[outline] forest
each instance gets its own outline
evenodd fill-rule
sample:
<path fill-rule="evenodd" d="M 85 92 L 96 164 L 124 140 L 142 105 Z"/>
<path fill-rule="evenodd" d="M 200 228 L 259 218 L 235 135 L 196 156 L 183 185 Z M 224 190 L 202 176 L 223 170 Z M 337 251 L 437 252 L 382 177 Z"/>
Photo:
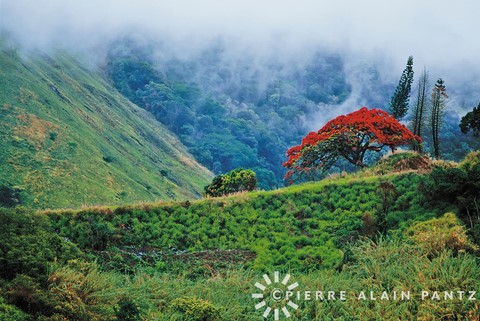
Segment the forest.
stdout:
<path fill-rule="evenodd" d="M 317 118 L 323 119 L 322 113 L 339 107 L 350 96 L 352 88 L 347 78 L 342 57 L 337 54 L 319 51 L 311 54 L 308 59 L 297 61 L 295 66 L 290 66 L 269 56 L 258 62 L 254 56 L 232 57 L 225 44 L 221 41 L 187 58 L 170 57 L 166 54 L 159 58 L 158 52 L 169 52 L 163 45 L 150 42 L 146 45 L 134 39 L 125 38 L 111 43 L 106 63 L 106 72 L 116 88 L 133 102 L 146 109 L 178 136 L 196 160 L 217 174 L 226 173 L 236 168 L 250 168 L 256 172 L 260 188 L 267 190 L 284 186 L 285 169 L 280 165 L 286 160 L 285 151 L 290 147 L 298 144 L 302 137 L 315 127 Z M 459 127 L 461 117 L 453 106 L 446 105 L 443 111 L 441 130 L 438 130 L 443 159 L 459 161 L 470 151 L 480 148 L 479 142 L 471 134 L 463 135 Z M 387 84 L 378 79 L 378 71 L 373 67 L 364 71 L 365 76 L 371 83 L 369 90 L 361 92 L 363 98 L 371 103 L 371 107 L 388 110 L 390 100 L 395 90 L 395 84 Z M 408 94 L 412 93 L 410 110 L 406 105 L 404 121 L 413 124 L 416 97 L 421 79 L 420 75 Z M 425 123 L 425 150 L 434 155 L 434 145 L 429 125 Z M 424 92 L 425 99 L 429 101 L 433 85 L 428 85 L 428 71 Z M 353 169 L 347 164 L 339 163 L 331 170 L 338 172 Z M 413 65 L 412 67 L 410 87 L 413 81 Z"/>

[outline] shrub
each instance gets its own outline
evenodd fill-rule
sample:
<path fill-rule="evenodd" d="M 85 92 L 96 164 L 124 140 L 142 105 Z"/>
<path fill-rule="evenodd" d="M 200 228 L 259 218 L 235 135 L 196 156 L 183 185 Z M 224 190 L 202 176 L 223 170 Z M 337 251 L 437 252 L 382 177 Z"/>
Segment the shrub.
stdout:
<path fill-rule="evenodd" d="M 139 306 L 133 301 L 129 298 L 123 298 L 117 303 L 118 307 L 119 308 L 115 308 L 116 316 L 118 321 L 140 321 L 141 319 L 140 313 L 141 313 Z"/>
<path fill-rule="evenodd" d="M 173 300 L 171 306 L 174 310 L 174 311 L 182 313 L 185 321 L 210 321 L 221 320 L 220 314 L 220 310 L 207 300 L 203 300 L 198 298 L 192 298 L 184 297 Z"/>
<path fill-rule="evenodd" d="M 19 192 L 19 190 L 11 188 L 7 186 L 0 186 L 0 207 L 14 207 L 21 204 L 22 203 L 21 198 Z"/>
<path fill-rule="evenodd" d="M 5 321 L 29 321 L 30 319 L 28 315 L 14 306 L 9 304 L 5 303 L 4 299 L 0 297 L 0 320 Z"/>
<path fill-rule="evenodd" d="M 466 229 L 459 221 L 453 213 L 448 213 L 439 218 L 434 218 L 430 220 L 416 223 L 406 231 L 408 238 L 417 246 L 430 256 L 434 256 L 438 255 L 446 249 L 450 250 L 454 253 L 469 251 L 474 251 L 479 248 L 469 240 Z"/>
<path fill-rule="evenodd" d="M 241 168 L 238 168 L 226 174 L 222 174 L 215 177 L 214 178 L 211 184 L 207 185 L 204 189 L 205 195 L 214 197 L 231 194 L 236 192 L 247 191 L 254 191 L 257 187 L 257 180 L 255 172 L 251 170 L 245 170 Z"/>
<path fill-rule="evenodd" d="M 54 266 L 51 274 L 48 280 L 48 286 L 50 295 L 57 303 L 55 306 L 55 312 L 65 316 L 70 320 L 87 321 L 98 321 L 109 320 L 114 316 L 115 312 L 112 302 L 116 301 L 119 284 L 116 279 L 116 275 L 99 271 L 96 264 L 73 260 L 65 267 Z"/>
<path fill-rule="evenodd" d="M 480 226 L 478 223 L 480 220 L 480 152 L 471 152 L 459 166 L 451 168 L 447 167 L 436 167 L 421 185 L 421 189 L 427 201 L 433 206 L 438 206 L 438 203 L 443 204 L 445 208 L 452 207 L 458 208 L 459 214 L 459 218 L 470 228 L 476 242 L 480 242 Z"/>
<path fill-rule="evenodd" d="M 47 217 L 35 214 L 31 211 L 20 208 L 12 209 L 4 209 L 0 208 L 0 277 L 8 279 L 12 279 L 19 274 L 25 274 L 38 279 L 46 280 L 48 266 L 56 259 L 60 262 L 65 262 L 68 260 L 81 255 L 80 250 L 72 243 L 68 242 L 57 235 L 49 231 L 49 225 Z"/>
<path fill-rule="evenodd" d="M 5 297 L 8 302 L 31 314 L 52 314 L 56 303 L 48 293 L 42 289 L 39 283 L 29 276 L 21 274 L 11 281 L 6 286 Z"/>

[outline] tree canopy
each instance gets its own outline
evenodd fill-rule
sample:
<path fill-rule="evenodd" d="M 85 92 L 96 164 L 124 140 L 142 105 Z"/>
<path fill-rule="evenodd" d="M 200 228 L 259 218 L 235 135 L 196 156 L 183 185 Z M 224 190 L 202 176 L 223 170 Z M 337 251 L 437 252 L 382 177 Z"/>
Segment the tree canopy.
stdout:
<path fill-rule="evenodd" d="M 408 144 L 416 141 L 421 143 L 421 138 L 413 134 L 403 125 L 398 122 L 393 116 L 382 110 L 364 108 L 346 115 L 341 115 L 330 121 L 317 132 L 311 132 L 303 138 L 302 143 L 289 149 L 287 153 L 288 160 L 282 165 L 289 169 L 285 179 L 290 180 L 294 174 L 300 174 L 319 169 L 326 170 L 332 166 L 341 156 L 356 166 L 365 167 L 364 158 L 367 151 L 380 152 L 384 147 L 388 147 L 394 151 L 398 146 Z"/>
<path fill-rule="evenodd" d="M 246 170 L 241 168 L 237 168 L 226 174 L 222 174 L 218 175 L 213 179 L 211 184 L 207 185 L 204 190 L 206 196 L 212 196 L 214 197 L 226 195 L 237 192 L 246 191 L 254 191 L 257 187 L 257 182 L 256 173 L 251 170 Z"/>
<path fill-rule="evenodd" d="M 459 125 L 462 132 L 462 133 L 467 134 L 471 129 L 473 132 L 474 136 L 479 137 L 480 137 L 480 102 L 479 104 L 476 108 L 475 106 L 472 111 L 468 112 L 461 120 L 460 125 Z"/>

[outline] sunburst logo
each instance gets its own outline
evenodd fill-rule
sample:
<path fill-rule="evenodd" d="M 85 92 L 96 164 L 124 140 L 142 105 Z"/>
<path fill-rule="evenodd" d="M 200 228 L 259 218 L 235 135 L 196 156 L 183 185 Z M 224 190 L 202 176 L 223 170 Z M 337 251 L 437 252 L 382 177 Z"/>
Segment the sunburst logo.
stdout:
<path fill-rule="evenodd" d="M 273 274 L 273 280 L 266 274 L 263 275 L 263 282 L 255 282 L 255 287 L 262 292 L 252 294 L 252 298 L 260 300 L 255 306 L 256 311 L 257 310 L 263 311 L 263 317 L 267 318 L 273 313 L 274 320 L 279 320 L 281 315 L 285 316 L 286 318 L 290 318 L 291 314 L 289 308 L 296 310 L 298 309 L 298 305 L 291 300 L 294 298 L 293 294 L 293 290 L 299 286 L 298 282 L 291 283 L 291 274 L 286 274 L 281 280 L 280 272 L 276 271 Z"/>

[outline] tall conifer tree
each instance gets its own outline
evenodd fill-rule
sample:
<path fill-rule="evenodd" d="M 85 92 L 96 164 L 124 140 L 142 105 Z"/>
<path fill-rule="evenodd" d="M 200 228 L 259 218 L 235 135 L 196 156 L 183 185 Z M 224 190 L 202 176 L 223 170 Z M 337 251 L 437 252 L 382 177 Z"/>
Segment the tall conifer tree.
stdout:
<path fill-rule="evenodd" d="M 427 94 L 429 81 L 429 76 L 427 70 L 424 68 L 423 72 L 419 79 L 418 88 L 417 100 L 413 111 L 412 130 L 413 134 L 423 138 L 423 127 L 425 124 L 425 113 L 427 112 L 428 102 L 428 98 Z M 413 149 L 421 154 L 423 151 L 421 144 L 414 144 Z"/>
<path fill-rule="evenodd" d="M 439 134 L 441 126 L 442 126 L 446 100 L 448 97 L 444 83 L 443 79 L 439 78 L 436 83 L 432 93 L 432 104 L 430 114 L 430 122 L 432 138 L 432 145 L 435 159 L 440 159 L 440 143 Z"/>
<path fill-rule="evenodd" d="M 398 85 L 393 96 L 392 96 L 389 108 L 390 113 L 398 120 L 401 120 L 407 114 L 409 106 L 409 101 L 411 89 L 411 85 L 413 81 L 413 77 L 414 73 L 413 68 L 413 57 L 409 55 L 406 67 L 403 72 Z"/>

